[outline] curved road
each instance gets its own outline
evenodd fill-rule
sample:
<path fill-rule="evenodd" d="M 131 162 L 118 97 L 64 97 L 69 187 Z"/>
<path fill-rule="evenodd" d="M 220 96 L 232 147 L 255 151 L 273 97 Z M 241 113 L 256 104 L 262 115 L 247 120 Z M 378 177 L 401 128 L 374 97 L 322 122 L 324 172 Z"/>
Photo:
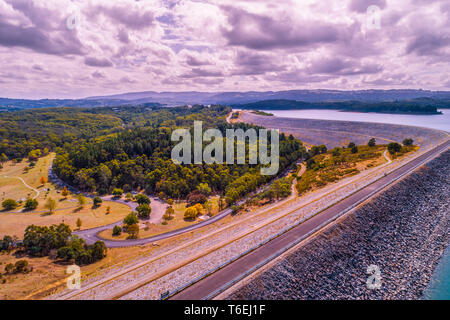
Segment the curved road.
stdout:
<path fill-rule="evenodd" d="M 193 300 L 208 299 L 212 298 L 238 282 L 281 254 L 285 252 L 351 210 L 364 201 L 368 199 L 389 185 L 421 166 L 449 148 L 450 144 L 450 140 L 447 141 L 433 149 L 425 153 L 380 179 L 354 193 L 340 202 L 328 208 L 309 219 L 295 226 L 286 232 L 258 247 L 243 256 L 185 288 L 181 288 L 179 292 L 172 295 L 171 299 L 182 300 Z"/>

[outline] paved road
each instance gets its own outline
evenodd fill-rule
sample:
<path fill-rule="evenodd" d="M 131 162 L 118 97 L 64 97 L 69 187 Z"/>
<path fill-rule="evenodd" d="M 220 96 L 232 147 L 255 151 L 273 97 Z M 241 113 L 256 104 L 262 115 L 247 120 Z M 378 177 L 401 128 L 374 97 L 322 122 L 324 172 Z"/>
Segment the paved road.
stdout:
<path fill-rule="evenodd" d="M 295 245 L 312 234 L 316 232 L 376 193 L 387 186 L 428 161 L 436 155 L 448 149 L 450 145 L 450 139 L 446 142 L 413 160 L 404 166 L 385 176 L 379 180 L 358 191 L 342 201 L 318 214 L 258 248 L 254 250 L 212 274 L 193 284 L 171 298 L 178 300 L 197 300 L 211 298 L 213 297 L 253 272 L 257 269 Z"/>

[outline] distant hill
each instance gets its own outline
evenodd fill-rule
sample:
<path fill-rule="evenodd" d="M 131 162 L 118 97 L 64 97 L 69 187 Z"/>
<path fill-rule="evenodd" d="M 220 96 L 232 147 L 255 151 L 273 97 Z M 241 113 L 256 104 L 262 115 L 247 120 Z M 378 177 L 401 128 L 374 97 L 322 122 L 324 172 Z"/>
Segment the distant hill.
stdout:
<path fill-rule="evenodd" d="M 450 99 L 450 92 L 446 91 L 410 90 L 363 90 L 351 91 L 329 90 L 319 90 L 299 90 L 258 92 L 254 91 L 244 92 L 212 92 L 208 93 L 202 92 L 157 92 L 151 91 L 145 92 L 125 93 L 116 95 L 108 96 L 91 97 L 86 99 L 119 99 L 131 101 L 138 99 L 141 101 L 156 101 L 170 105 L 197 104 L 224 104 L 228 105 L 249 103 L 267 100 L 289 100 L 310 102 L 347 101 L 378 102 L 415 99 L 420 98 Z"/>
<path fill-rule="evenodd" d="M 325 102 L 340 102 L 357 101 L 366 103 L 389 102 L 417 99 L 423 100 L 432 99 L 433 103 L 440 103 L 439 108 L 446 108 L 450 99 L 450 92 L 446 91 L 411 90 L 364 90 L 350 91 L 328 90 L 291 90 L 287 91 L 273 91 L 259 92 L 255 91 L 243 92 L 198 92 L 194 91 L 182 92 L 157 92 L 153 91 L 122 93 L 114 95 L 89 97 L 82 99 L 51 99 L 33 100 L 0 98 L 0 110 L 13 110 L 30 108 L 53 107 L 67 106 L 72 107 L 88 107 L 125 105 L 174 106 L 202 104 L 207 105 L 211 104 L 232 105 L 252 103 L 269 100 L 280 100 L 299 101 L 312 103 Z"/>
<path fill-rule="evenodd" d="M 268 100 L 245 104 L 239 104 L 231 105 L 235 108 L 254 110 L 288 110 L 311 109 L 327 109 L 344 111 L 363 112 L 390 113 L 419 114 L 439 114 L 438 109 L 443 107 L 450 108 L 450 100 L 437 100 L 429 98 L 422 98 L 418 99 L 407 100 L 388 102 L 371 102 L 353 101 L 331 102 L 311 102 L 287 100 Z"/>
<path fill-rule="evenodd" d="M 16 99 L 0 98 L 0 111 L 14 111 L 24 109 L 42 108 L 57 107 L 86 107 L 117 106 L 133 104 L 134 105 L 141 105 L 149 107 L 154 106 L 162 106 L 161 104 L 149 102 L 142 103 L 132 102 L 126 100 L 112 99 L 100 100 L 102 99 L 89 99 L 91 100 L 83 99 L 44 99 L 38 100 Z"/>

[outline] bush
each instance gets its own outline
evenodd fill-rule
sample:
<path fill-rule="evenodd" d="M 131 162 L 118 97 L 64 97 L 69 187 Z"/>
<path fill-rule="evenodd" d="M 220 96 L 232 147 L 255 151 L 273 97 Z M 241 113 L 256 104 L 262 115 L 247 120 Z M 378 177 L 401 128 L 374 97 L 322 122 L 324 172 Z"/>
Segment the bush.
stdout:
<path fill-rule="evenodd" d="M 353 142 L 351 142 L 348 144 L 348 148 L 352 148 L 356 146 L 357 145 Z"/>
<path fill-rule="evenodd" d="M 138 217 L 142 219 L 146 219 L 150 217 L 151 211 L 151 207 L 147 204 L 143 203 L 145 204 L 140 204 L 136 209 L 138 213 Z"/>
<path fill-rule="evenodd" d="M 6 210 L 13 210 L 17 208 L 18 207 L 18 203 L 15 200 L 11 199 L 7 199 L 2 202 L 2 207 Z"/>
<path fill-rule="evenodd" d="M 19 273 L 25 273 L 29 271 L 28 265 L 28 261 L 24 260 L 20 260 L 16 262 L 14 268 L 14 272 Z"/>
<path fill-rule="evenodd" d="M 138 216 L 134 213 L 130 213 L 125 217 L 123 221 L 124 223 L 125 224 L 129 226 L 135 224 L 137 224 L 139 221 Z"/>
<path fill-rule="evenodd" d="M 351 148 L 351 153 L 356 154 L 358 152 L 358 148 L 359 147 L 355 146 Z"/>
<path fill-rule="evenodd" d="M 96 196 L 98 197 L 94 197 L 93 202 L 94 206 L 98 207 L 99 206 L 102 204 L 103 201 L 100 197 Z"/>
<path fill-rule="evenodd" d="M 413 139 L 409 138 L 403 140 L 403 145 L 406 146 L 411 146 L 413 143 L 414 142 Z"/>
<path fill-rule="evenodd" d="M 123 190 L 119 188 L 115 188 L 112 192 L 112 194 L 114 197 L 118 197 L 117 198 L 122 196 L 124 192 Z"/>
<path fill-rule="evenodd" d="M 372 147 L 376 146 L 376 140 L 375 138 L 371 138 L 368 143 L 369 148 L 370 147 Z"/>
<path fill-rule="evenodd" d="M 142 205 L 143 204 L 147 204 L 148 206 L 151 202 L 148 196 L 147 196 L 143 194 L 139 194 L 135 196 L 135 199 L 138 204 Z"/>
<path fill-rule="evenodd" d="M 187 219 L 195 219 L 197 215 L 197 213 L 198 213 L 196 208 L 192 207 L 188 207 L 185 211 L 184 214 L 184 218 Z"/>
<path fill-rule="evenodd" d="M 38 201 L 35 199 L 28 198 L 25 203 L 25 209 L 29 210 L 33 210 L 37 208 L 38 204 Z"/>
<path fill-rule="evenodd" d="M 113 236 L 119 236 L 122 232 L 122 228 L 119 226 L 114 226 L 113 230 L 112 232 Z"/>
<path fill-rule="evenodd" d="M 92 263 L 102 259 L 106 257 L 107 251 L 106 244 L 102 241 L 97 241 L 92 245 L 87 245 L 85 241 L 77 236 L 73 236 L 71 240 L 67 242 L 66 246 L 59 248 L 57 252 L 57 257 L 63 260 L 67 261 L 74 260 L 79 265 L 83 265 Z"/>
<path fill-rule="evenodd" d="M 10 263 L 6 265 L 4 271 L 5 269 L 5 273 L 9 274 L 10 272 L 11 274 L 14 269 L 14 265 L 11 263 Z"/>

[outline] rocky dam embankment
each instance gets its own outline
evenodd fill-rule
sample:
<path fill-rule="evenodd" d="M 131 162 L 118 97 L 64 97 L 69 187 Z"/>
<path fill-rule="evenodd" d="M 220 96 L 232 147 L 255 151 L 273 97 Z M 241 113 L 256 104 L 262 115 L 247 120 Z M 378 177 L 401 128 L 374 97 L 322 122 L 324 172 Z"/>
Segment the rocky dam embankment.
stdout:
<path fill-rule="evenodd" d="M 420 299 L 429 282 L 442 254 L 449 243 L 450 213 L 450 151 L 447 151 L 380 194 L 368 203 L 359 207 L 320 234 L 230 295 L 227 299 Z M 379 272 L 379 289 L 368 288 L 367 281 L 372 275 L 367 272 L 370 265 L 376 266 Z"/>

